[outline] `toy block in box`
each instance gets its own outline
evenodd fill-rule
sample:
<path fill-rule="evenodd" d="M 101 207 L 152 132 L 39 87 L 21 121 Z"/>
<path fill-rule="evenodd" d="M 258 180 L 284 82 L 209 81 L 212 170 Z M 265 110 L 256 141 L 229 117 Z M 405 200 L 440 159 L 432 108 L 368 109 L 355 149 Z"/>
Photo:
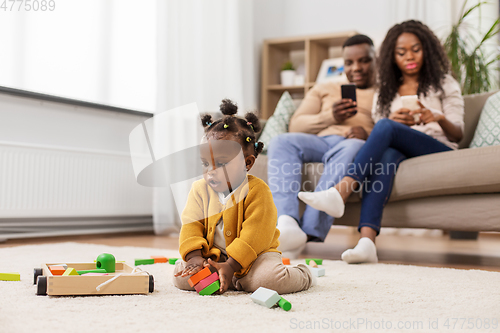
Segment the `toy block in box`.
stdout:
<path fill-rule="evenodd" d="M 310 261 L 314 261 L 317 265 L 322 265 L 322 263 L 323 259 L 311 258 L 306 258 L 308 259 L 304 259 L 306 260 L 306 264 L 308 264 L 309 266 Z"/>
<path fill-rule="evenodd" d="M 284 258 L 283 256 L 282 261 L 284 265 L 290 265 L 290 259 L 288 258 Z"/>
<path fill-rule="evenodd" d="M 200 291 L 199 294 L 200 295 L 204 296 L 205 295 L 211 295 L 220 289 L 220 284 L 219 280 L 217 280 L 211 284 Z"/>
<path fill-rule="evenodd" d="M 315 275 L 315 276 L 320 277 L 325 275 L 325 270 L 324 268 L 310 267 L 311 272 Z"/>
<path fill-rule="evenodd" d="M 194 286 L 196 291 L 199 293 L 204 289 L 216 281 L 219 280 L 219 277 L 216 271 L 206 278 L 202 280 Z"/>
<path fill-rule="evenodd" d="M 202 269 L 202 270 L 195 274 L 191 276 L 188 280 L 189 285 L 192 287 L 193 287 L 197 284 L 202 280 L 210 276 L 212 273 L 209 268 L 210 267 L 206 267 Z"/>
<path fill-rule="evenodd" d="M 63 275 L 66 270 L 63 266 L 49 266 L 49 270 L 51 271 L 52 275 L 58 276 Z"/>
<path fill-rule="evenodd" d="M 73 268 L 69 268 L 61 275 L 64 276 L 79 276 L 78 272 Z"/>
<path fill-rule="evenodd" d="M 154 259 L 154 263 L 166 263 L 168 262 L 168 258 L 167 258 L 163 256 L 151 256 L 152 259 Z"/>
<path fill-rule="evenodd" d="M 20 281 L 20 274 L 18 273 L 0 273 L 0 280 L 3 281 Z"/>

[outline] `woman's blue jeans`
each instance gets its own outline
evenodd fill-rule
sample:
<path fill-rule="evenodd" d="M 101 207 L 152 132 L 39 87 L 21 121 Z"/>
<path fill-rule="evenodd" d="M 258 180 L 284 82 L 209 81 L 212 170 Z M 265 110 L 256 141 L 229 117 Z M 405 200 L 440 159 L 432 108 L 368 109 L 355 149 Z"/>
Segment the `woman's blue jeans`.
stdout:
<path fill-rule="evenodd" d="M 400 163 L 405 159 L 424 155 L 452 150 L 451 148 L 430 136 L 399 123 L 388 119 L 383 119 L 377 122 L 366 142 L 355 157 L 352 167 L 348 170 L 347 175 L 351 177 L 363 185 L 363 195 L 360 222 L 358 230 L 364 227 L 370 227 L 379 234 L 383 209 L 390 196 L 396 171 Z"/>

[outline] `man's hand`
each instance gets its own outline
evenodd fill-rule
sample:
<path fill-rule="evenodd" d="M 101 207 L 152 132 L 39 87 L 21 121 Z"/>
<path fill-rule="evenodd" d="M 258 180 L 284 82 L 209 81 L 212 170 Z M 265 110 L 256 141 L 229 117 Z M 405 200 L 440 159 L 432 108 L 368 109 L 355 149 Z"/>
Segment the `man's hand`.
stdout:
<path fill-rule="evenodd" d="M 341 99 L 333 104 L 333 114 L 334 118 L 338 123 L 342 123 L 349 118 L 353 116 L 357 113 L 357 103 L 352 101 L 351 99 Z"/>
<path fill-rule="evenodd" d="M 418 103 L 420 105 L 420 109 L 416 110 L 415 110 L 410 113 L 412 116 L 416 114 L 420 114 L 420 123 L 427 124 L 431 122 L 437 122 L 443 118 L 444 118 L 444 115 L 434 113 L 429 109 L 424 106 L 419 100 Z"/>
<path fill-rule="evenodd" d="M 356 127 L 351 127 L 351 128 L 345 135 L 345 136 L 347 139 L 354 138 L 365 140 L 368 138 L 368 134 L 363 127 L 359 126 L 354 126 Z"/>
<path fill-rule="evenodd" d="M 223 294 L 228 289 L 230 285 L 235 271 L 228 262 L 224 262 L 220 263 L 214 261 L 209 258 L 207 263 L 217 269 L 220 281 L 220 291 L 219 289 L 220 294 Z"/>
<path fill-rule="evenodd" d="M 411 115 L 410 114 L 410 110 L 406 108 L 402 108 L 394 112 L 389 115 L 389 119 L 393 120 L 400 123 L 408 126 L 412 126 L 416 124 L 413 116 Z"/>

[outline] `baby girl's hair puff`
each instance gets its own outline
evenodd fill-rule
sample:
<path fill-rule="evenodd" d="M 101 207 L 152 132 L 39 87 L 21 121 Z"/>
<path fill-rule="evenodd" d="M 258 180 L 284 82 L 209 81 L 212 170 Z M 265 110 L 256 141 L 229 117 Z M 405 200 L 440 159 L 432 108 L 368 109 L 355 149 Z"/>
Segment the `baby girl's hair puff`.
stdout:
<path fill-rule="evenodd" d="M 206 114 L 201 117 L 201 122 L 207 137 L 212 136 L 219 138 L 228 135 L 233 135 L 242 146 L 245 155 L 249 154 L 257 157 L 262 151 L 265 145 L 261 142 L 257 142 L 256 135 L 261 131 L 262 127 L 256 114 L 248 111 L 243 118 L 236 115 L 238 110 L 237 105 L 228 99 L 223 99 L 220 105 L 220 110 L 223 115 L 222 119 L 214 120 L 210 114 Z"/>

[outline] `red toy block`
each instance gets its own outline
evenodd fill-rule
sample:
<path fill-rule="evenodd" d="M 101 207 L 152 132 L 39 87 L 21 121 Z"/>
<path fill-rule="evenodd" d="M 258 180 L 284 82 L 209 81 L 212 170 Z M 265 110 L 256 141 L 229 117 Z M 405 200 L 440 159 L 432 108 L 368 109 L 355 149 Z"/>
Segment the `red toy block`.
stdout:
<path fill-rule="evenodd" d="M 191 277 L 188 281 L 189 284 L 192 288 L 202 280 L 206 278 L 212 274 L 212 273 L 208 267 L 206 267 L 200 271 L 192 276 Z"/>
<path fill-rule="evenodd" d="M 202 280 L 197 284 L 196 283 L 195 288 L 198 293 L 205 288 L 219 279 L 217 272 L 214 272 L 208 277 Z"/>
<path fill-rule="evenodd" d="M 51 271 L 52 275 L 63 275 L 66 269 L 62 266 L 49 266 L 49 270 Z"/>
<path fill-rule="evenodd" d="M 155 265 L 157 263 L 168 263 L 168 258 L 167 258 L 163 256 L 151 256 L 152 260 L 153 258 L 154 260 Z"/>
<path fill-rule="evenodd" d="M 290 259 L 288 258 L 283 257 L 282 260 L 283 264 L 286 265 L 290 265 Z"/>

